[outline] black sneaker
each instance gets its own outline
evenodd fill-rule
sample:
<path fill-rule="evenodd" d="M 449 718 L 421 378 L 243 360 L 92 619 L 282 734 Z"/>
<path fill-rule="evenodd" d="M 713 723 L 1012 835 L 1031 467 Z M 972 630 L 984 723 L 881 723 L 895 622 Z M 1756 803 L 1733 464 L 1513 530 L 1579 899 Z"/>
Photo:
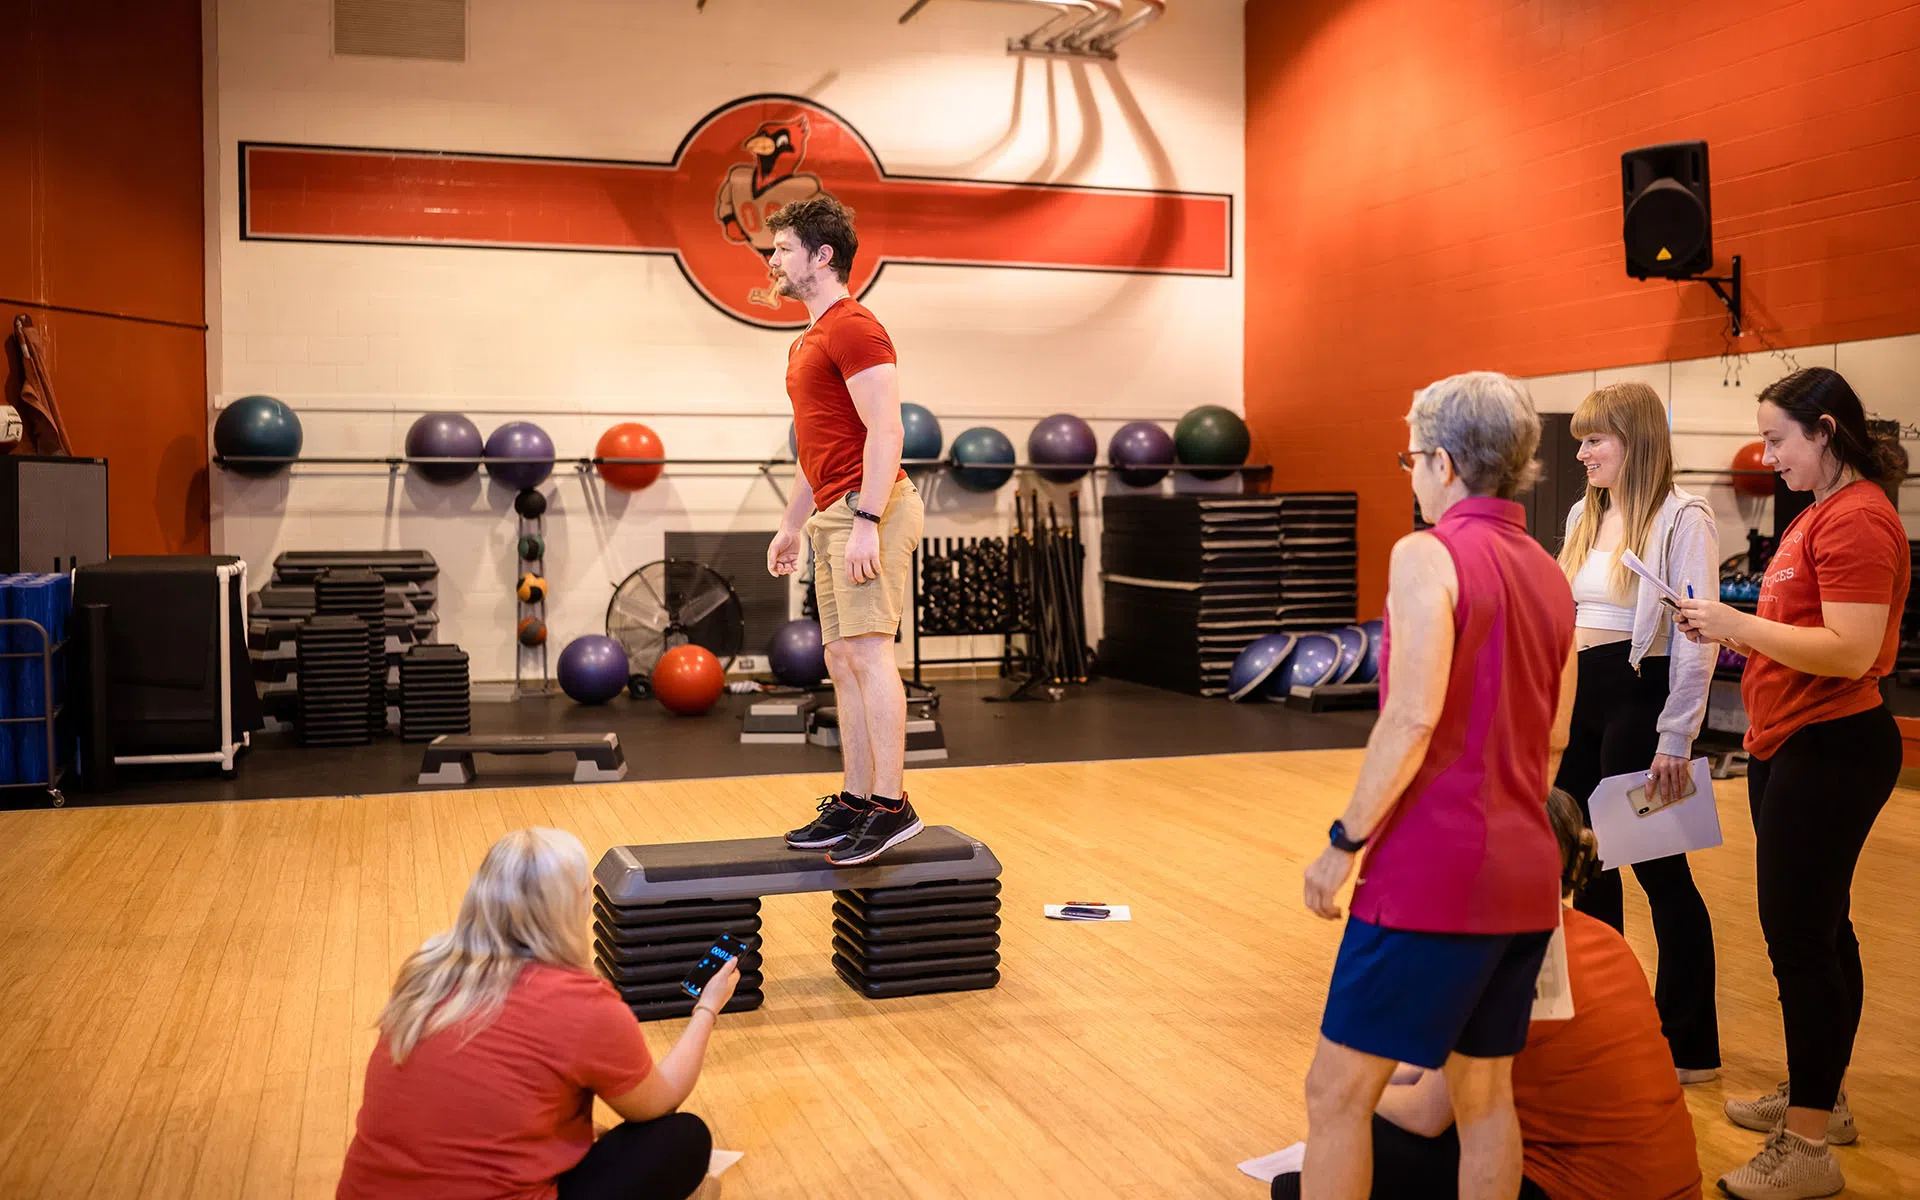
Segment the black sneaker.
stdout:
<path fill-rule="evenodd" d="M 785 835 L 786 846 L 793 849 L 823 849 L 840 844 L 859 821 L 867 808 L 848 804 L 841 793 L 820 797 L 818 804 L 818 817 L 807 826 L 791 831 Z"/>
<path fill-rule="evenodd" d="M 859 814 L 859 820 L 848 836 L 828 853 L 828 863 L 835 867 L 859 865 L 874 859 L 888 849 L 905 841 L 920 833 L 925 828 L 909 802 L 903 797 L 898 809 L 886 809 L 876 805 Z"/>

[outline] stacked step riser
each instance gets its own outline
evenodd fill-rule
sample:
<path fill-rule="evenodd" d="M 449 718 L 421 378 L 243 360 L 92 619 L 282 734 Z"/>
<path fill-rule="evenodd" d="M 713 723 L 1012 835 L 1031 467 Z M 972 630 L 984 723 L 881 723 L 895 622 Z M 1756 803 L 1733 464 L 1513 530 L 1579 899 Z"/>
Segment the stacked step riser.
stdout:
<path fill-rule="evenodd" d="M 697 962 L 722 934 L 732 934 L 748 948 L 740 963 L 742 975 L 734 995 L 723 1011 L 734 1012 L 756 1009 L 763 1003 L 762 942 L 759 898 L 673 901 L 662 904 L 624 907 L 614 904 L 602 889 L 595 887 L 593 911 L 594 955 L 596 969 L 611 982 L 640 1021 L 690 1016 L 697 1000 L 679 988 Z"/>
<path fill-rule="evenodd" d="M 999 982 L 1000 881 L 992 879 L 925 883 L 904 887 L 835 891 L 833 965 L 850 987 L 873 999 L 992 988 Z"/>

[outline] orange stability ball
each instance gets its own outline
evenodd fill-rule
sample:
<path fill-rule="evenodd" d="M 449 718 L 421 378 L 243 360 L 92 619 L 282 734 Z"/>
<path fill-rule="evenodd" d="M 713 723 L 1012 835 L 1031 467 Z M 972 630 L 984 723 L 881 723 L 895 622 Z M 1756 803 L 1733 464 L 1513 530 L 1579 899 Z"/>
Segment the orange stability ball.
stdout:
<path fill-rule="evenodd" d="M 679 715 L 702 715 L 715 704 L 724 687 L 724 671 L 717 657 L 704 647 L 687 644 L 669 649 L 658 661 L 652 671 L 651 682 L 654 694 L 667 709 Z"/>
<path fill-rule="evenodd" d="M 1746 445 L 1736 452 L 1732 461 L 1733 485 L 1737 493 L 1755 497 L 1768 497 L 1774 495 L 1774 473 L 1763 461 L 1765 446 L 1763 442 L 1756 441 Z"/>
<path fill-rule="evenodd" d="M 658 435 L 646 425 L 628 421 L 609 428 L 600 438 L 596 446 L 595 456 L 601 458 L 664 458 L 664 447 Z M 598 466 L 599 473 L 608 486 L 623 492 L 637 492 L 651 485 L 662 472 L 662 464 L 625 464 L 603 463 Z"/>

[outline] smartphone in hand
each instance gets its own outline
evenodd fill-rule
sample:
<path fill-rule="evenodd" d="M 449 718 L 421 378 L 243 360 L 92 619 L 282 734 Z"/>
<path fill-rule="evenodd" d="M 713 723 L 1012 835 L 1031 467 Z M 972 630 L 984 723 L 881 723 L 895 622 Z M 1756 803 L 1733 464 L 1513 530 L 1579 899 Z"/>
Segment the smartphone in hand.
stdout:
<path fill-rule="evenodd" d="M 728 962 L 745 954 L 748 950 L 743 942 L 730 934 L 722 936 L 695 964 L 682 984 L 682 989 L 689 995 L 697 999 L 716 973 Z"/>

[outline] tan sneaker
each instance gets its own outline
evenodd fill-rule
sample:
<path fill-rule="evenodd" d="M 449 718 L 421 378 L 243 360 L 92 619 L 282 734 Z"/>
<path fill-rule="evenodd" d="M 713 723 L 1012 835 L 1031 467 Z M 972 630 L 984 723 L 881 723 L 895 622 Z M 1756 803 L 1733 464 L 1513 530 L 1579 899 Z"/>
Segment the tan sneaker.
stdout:
<path fill-rule="evenodd" d="M 1773 1091 L 1752 1100 L 1727 1100 L 1723 1109 L 1731 1122 L 1740 1127 L 1761 1132 L 1772 1132 L 1783 1125 L 1790 1098 L 1790 1081 L 1781 1081 Z M 1857 1141 L 1858 1131 L 1843 1087 L 1828 1121 L 1827 1142 L 1833 1145 L 1847 1145 Z"/>
<path fill-rule="evenodd" d="M 1845 1188 L 1844 1178 L 1830 1146 L 1810 1141 L 1782 1128 L 1771 1134 L 1764 1148 L 1746 1165 L 1721 1177 L 1718 1182 L 1722 1191 L 1741 1200 L 1812 1200 L 1837 1194 Z"/>

